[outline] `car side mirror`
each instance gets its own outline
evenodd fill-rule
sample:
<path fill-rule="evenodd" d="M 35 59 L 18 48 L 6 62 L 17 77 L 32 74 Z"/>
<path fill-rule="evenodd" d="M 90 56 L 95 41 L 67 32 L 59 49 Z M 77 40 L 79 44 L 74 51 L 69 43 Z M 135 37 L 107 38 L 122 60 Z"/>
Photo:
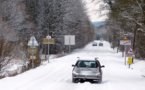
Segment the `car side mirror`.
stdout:
<path fill-rule="evenodd" d="M 95 60 L 98 60 L 100 58 L 96 57 Z"/>
<path fill-rule="evenodd" d="M 104 68 L 106 66 L 102 65 L 101 68 Z"/>

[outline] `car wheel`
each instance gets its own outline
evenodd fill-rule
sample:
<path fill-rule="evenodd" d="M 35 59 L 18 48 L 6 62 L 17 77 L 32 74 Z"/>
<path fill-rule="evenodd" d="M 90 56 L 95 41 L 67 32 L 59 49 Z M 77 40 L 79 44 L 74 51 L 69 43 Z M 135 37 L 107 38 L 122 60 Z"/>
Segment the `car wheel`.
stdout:
<path fill-rule="evenodd" d="M 102 81 L 102 77 L 100 77 L 100 80 L 99 78 L 98 83 L 101 83 Z"/>
<path fill-rule="evenodd" d="M 72 82 L 74 83 L 78 83 L 78 79 L 74 78 L 72 78 Z"/>
<path fill-rule="evenodd" d="M 85 80 L 81 80 L 78 82 L 83 83 L 85 82 Z"/>

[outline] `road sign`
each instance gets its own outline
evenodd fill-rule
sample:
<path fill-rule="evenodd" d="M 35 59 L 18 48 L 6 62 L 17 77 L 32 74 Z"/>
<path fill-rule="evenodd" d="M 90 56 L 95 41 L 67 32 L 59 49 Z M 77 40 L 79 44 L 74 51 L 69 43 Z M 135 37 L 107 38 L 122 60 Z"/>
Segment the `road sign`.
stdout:
<path fill-rule="evenodd" d="M 34 63 L 37 58 L 36 57 L 37 49 L 36 49 L 38 45 L 39 47 L 39 45 L 35 37 L 33 36 L 31 36 L 30 40 L 29 40 L 27 45 L 30 46 L 30 49 L 28 49 L 28 52 L 31 54 L 30 59 L 32 59 L 31 65 L 32 63 L 32 68 L 36 67 L 35 66 L 35 63 Z"/>
<path fill-rule="evenodd" d="M 43 38 L 43 44 L 55 44 L 55 42 L 54 38 L 49 39 L 47 38 Z"/>
<path fill-rule="evenodd" d="M 133 58 L 132 57 L 128 57 L 128 64 L 132 64 L 133 62 Z"/>
<path fill-rule="evenodd" d="M 29 40 L 27 45 L 31 47 L 34 47 L 39 46 L 39 45 L 35 37 L 33 36 L 31 36 L 30 40 Z"/>
<path fill-rule="evenodd" d="M 38 49 L 36 48 L 28 48 L 28 51 L 31 55 L 32 53 L 36 55 L 38 51 Z"/>
<path fill-rule="evenodd" d="M 64 44 L 67 45 L 75 45 L 75 35 L 65 35 L 64 38 Z"/>
<path fill-rule="evenodd" d="M 36 56 L 33 55 L 33 57 L 31 54 L 30 59 L 36 59 Z"/>
<path fill-rule="evenodd" d="M 126 37 L 123 38 L 124 41 L 128 41 L 128 38 Z"/>
<path fill-rule="evenodd" d="M 47 39 L 51 39 L 51 36 L 49 35 L 46 36 Z"/>
<path fill-rule="evenodd" d="M 130 47 L 127 53 L 133 53 L 132 47 L 131 49 Z"/>
<path fill-rule="evenodd" d="M 128 58 L 130 55 L 130 57 L 134 56 L 134 54 L 132 48 L 129 48 L 128 52 L 127 53 Z"/>
<path fill-rule="evenodd" d="M 131 40 L 120 40 L 120 45 L 131 45 Z"/>
<path fill-rule="evenodd" d="M 128 61 L 127 62 L 129 66 L 130 69 L 130 66 L 133 62 L 133 57 L 128 57 Z"/>

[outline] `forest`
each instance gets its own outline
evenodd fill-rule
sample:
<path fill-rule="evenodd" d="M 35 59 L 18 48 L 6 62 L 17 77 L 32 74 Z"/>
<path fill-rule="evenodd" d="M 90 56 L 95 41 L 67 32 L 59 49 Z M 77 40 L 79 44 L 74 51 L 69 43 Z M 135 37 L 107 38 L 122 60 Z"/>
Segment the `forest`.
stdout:
<path fill-rule="evenodd" d="M 109 34 L 109 40 L 112 44 L 112 47 L 120 47 L 119 42 L 119 40 L 121 40 L 125 37 L 130 40 L 131 40 L 132 44 L 131 43 L 131 48 L 132 48 L 136 58 L 145 58 L 145 0 L 104 0 L 105 3 L 107 3 L 106 7 L 110 9 L 109 10 L 108 19 L 106 23 L 106 28 Z"/>
<path fill-rule="evenodd" d="M 43 53 L 43 47 L 46 47 L 47 50 L 47 46 L 42 44 L 42 39 L 49 35 L 56 40 L 54 45 L 50 45 L 50 54 L 58 54 L 68 50 L 68 46 L 64 46 L 64 35 L 75 35 L 76 41 L 75 40 L 75 45 L 71 47 L 72 50 L 77 48 L 81 48 L 89 42 L 93 40 L 94 34 L 94 30 L 92 25 L 86 13 L 86 9 L 84 8 L 85 4 L 82 0 L 0 0 L 0 69 L 13 59 L 28 60 L 28 53 L 27 48 L 28 48 L 27 44 L 31 36 L 35 36 L 39 44 L 39 47 L 38 47 L 41 52 L 38 53 Z"/>

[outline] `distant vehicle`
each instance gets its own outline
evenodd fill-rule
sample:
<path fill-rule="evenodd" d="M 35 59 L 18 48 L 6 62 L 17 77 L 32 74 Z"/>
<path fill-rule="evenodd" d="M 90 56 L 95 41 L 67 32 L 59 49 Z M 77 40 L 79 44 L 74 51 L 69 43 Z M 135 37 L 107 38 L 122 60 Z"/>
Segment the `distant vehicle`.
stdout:
<path fill-rule="evenodd" d="M 103 46 L 103 43 L 101 42 L 100 41 L 99 46 Z"/>
<path fill-rule="evenodd" d="M 72 82 L 76 83 L 80 81 L 80 82 L 83 81 L 89 80 L 90 82 L 90 80 L 93 81 L 100 83 L 102 82 L 102 73 L 103 75 L 102 70 L 101 68 L 106 66 L 103 65 L 101 66 L 99 61 L 97 60 L 78 60 L 75 65 L 71 65 L 74 67 L 72 71 Z"/>
<path fill-rule="evenodd" d="M 93 46 L 97 46 L 97 42 L 93 42 L 92 45 Z"/>

